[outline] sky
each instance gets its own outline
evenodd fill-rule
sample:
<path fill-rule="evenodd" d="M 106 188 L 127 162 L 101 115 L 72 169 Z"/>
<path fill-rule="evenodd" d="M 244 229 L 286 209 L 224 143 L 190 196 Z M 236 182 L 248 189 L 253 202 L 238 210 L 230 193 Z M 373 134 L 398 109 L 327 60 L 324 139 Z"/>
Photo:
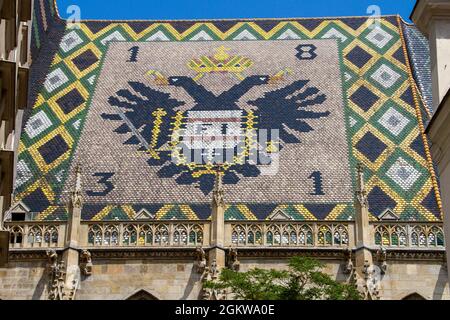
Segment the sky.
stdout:
<path fill-rule="evenodd" d="M 374 5 L 379 7 L 381 15 L 400 14 L 407 22 L 416 0 L 57 0 L 60 15 L 64 18 L 68 17 L 67 9 L 72 5 L 79 6 L 81 13 L 81 19 L 130 20 L 152 20 L 205 19 L 254 18 L 275 18 L 308 17 L 360 16 L 372 15 L 375 11 L 366 12 Z"/>

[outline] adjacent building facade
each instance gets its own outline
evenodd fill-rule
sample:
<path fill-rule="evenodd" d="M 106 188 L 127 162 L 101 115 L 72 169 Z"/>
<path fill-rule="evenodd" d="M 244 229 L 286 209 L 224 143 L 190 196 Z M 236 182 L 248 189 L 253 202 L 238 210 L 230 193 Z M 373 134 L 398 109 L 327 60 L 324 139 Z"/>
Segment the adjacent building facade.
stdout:
<path fill-rule="evenodd" d="M 0 299 L 224 299 L 227 294 L 203 289 L 204 280 L 214 280 L 225 266 L 243 272 L 253 267 L 284 268 L 290 255 L 315 256 L 337 280 L 355 283 L 368 299 L 450 299 L 445 254 L 441 193 L 425 129 L 433 114 L 429 43 L 415 26 L 404 23 L 399 16 L 302 19 L 182 21 L 83 21 L 71 25 L 60 19 L 52 0 L 35 0 L 31 48 L 33 60 L 27 109 L 18 143 L 13 197 L 3 214 L 4 228 L 10 232 L 8 264 L 0 270 Z"/>
<path fill-rule="evenodd" d="M 1 116 L 0 137 L 1 180 L 0 189 L 0 207 L 3 212 L 10 208 L 13 188 L 14 162 L 14 152 L 17 148 L 20 135 L 23 110 L 27 105 L 28 79 L 28 72 L 31 61 L 31 56 L 29 51 L 31 40 L 31 25 L 32 1 L 3 0 L 1 4 L 0 19 L 0 72 L 1 76 L 0 111 Z"/>
<path fill-rule="evenodd" d="M 441 183 L 441 190 L 443 197 L 445 228 L 446 236 L 450 237 L 450 222 L 449 218 L 450 198 L 450 168 L 448 167 L 450 159 L 450 132 L 449 127 L 450 119 L 449 115 L 450 109 L 450 73 L 447 71 L 450 66 L 450 1 L 418 1 L 415 9 L 412 15 L 412 18 L 420 29 L 428 38 L 430 43 L 433 79 L 432 83 L 433 93 L 433 103 L 435 112 L 431 120 L 428 124 L 426 130 L 433 144 L 431 151 L 438 167 Z M 447 260 L 450 255 L 449 249 L 447 247 Z"/>

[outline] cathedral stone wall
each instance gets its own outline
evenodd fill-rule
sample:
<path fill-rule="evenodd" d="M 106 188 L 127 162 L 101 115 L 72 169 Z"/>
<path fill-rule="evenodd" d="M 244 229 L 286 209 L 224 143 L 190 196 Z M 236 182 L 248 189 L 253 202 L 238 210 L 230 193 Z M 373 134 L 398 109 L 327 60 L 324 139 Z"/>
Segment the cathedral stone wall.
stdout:
<path fill-rule="evenodd" d="M 82 275 L 80 287 L 76 296 L 76 300 L 123 300 L 128 298 L 142 290 L 146 291 L 157 299 L 165 300 L 169 299 L 180 300 L 197 300 L 200 292 L 200 275 L 195 270 L 193 261 L 159 260 L 145 259 L 147 260 L 98 260 L 93 262 L 92 275 L 87 277 Z M 48 295 L 47 291 L 48 279 L 46 274 L 44 261 L 36 261 L 34 262 L 16 262 L 10 263 L 8 268 L 0 268 L 0 299 L 7 300 L 46 300 Z"/>
<path fill-rule="evenodd" d="M 136 260 L 126 260 L 93 260 L 92 275 L 88 277 L 82 276 L 81 284 L 76 296 L 76 300 L 121 300 L 126 299 L 143 290 L 154 296 L 156 299 L 195 300 L 199 298 L 201 287 L 200 275 L 196 271 L 193 261 L 179 260 L 156 260 L 152 259 Z M 390 300 L 397 300 L 402 299 L 415 292 L 426 299 L 441 300 L 450 300 L 449 286 L 446 282 L 446 270 L 442 263 L 436 261 L 410 262 L 394 261 L 389 263 L 386 274 L 382 276 L 380 292 L 381 299 Z M 11 262 L 8 268 L 0 268 L 0 299 L 47 299 L 47 279 L 44 260 L 32 262 Z M 287 260 L 277 258 L 265 259 L 244 258 L 240 259 L 241 272 L 257 267 L 265 269 L 286 269 Z M 344 281 L 348 279 L 349 275 L 343 273 L 344 262 L 337 260 L 326 260 L 324 270 L 338 281 Z"/>
<path fill-rule="evenodd" d="M 7 268 L 0 268 L 0 299 L 5 300 L 36 300 L 45 299 L 46 295 L 46 289 L 48 281 L 45 270 L 45 261 L 28 261 L 26 262 L 10 262 Z"/>
<path fill-rule="evenodd" d="M 399 261 L 388 263 L 388 268 L 386 273 L 381 280 L 382 286 L 381 295 L 382 299 L 393 300 L 397 300 L 402 299 L 412 293 L 417 293 L 426 299 L 439 300 L 446 300 L 450 299 L 449 286 L 447 282 L 447 270 L 440 262 L 434 261 L 426 261 L 420 262 L 416 261 L 404 262 Z"/>
<path fill-rule="evenodd" d="M 76 299 L 86 300 L 97 299 L 103 299 L 120 300 L 128 298 L 143 289 L 158 299 L 164 300 L 168 299 L 179 300 L 197 300 L 200 292 L 200 274 L 196 272 L 193 261 L 159 260 L 145 259 L 147 260 L 107 260 L 93 261 L 93 266 L 92 275 L 82 280 L 80 289 L 77 293 Z"/>

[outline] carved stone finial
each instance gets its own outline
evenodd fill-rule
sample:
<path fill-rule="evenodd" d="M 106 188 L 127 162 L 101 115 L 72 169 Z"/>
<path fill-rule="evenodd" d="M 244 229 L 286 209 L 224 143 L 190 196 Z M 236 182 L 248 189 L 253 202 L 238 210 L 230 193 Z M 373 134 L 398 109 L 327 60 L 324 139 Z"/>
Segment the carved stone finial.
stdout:
<path fill-rule="evenodd" d="M 82 250 L 80 256 L 80 270 L 84 276 L 85 275 L 88 276 L 92 274 L 92 262 L 91 253 L 87 250 Z"/>
<path fill-rule="evenodd" d="M 230 247 L 230 250 L 228 256 L 228 268 L 232 270 L 237 272 L 240 268 L 240 263 L 238 259 L 238 253 L 236 248 Z"/>
<path fill-rule="evenodd" d="M 58 256 L 55 250 L 51 249 L 47 249 L 49 250 L 46 250 L 47 262 L 47 271 L 49 275 L 53 273 L 57 268 L 58 262 Z"/>
<path fill-rule="evenodd" d="M 219 278 L 220 271 L 217 265 L 216 259 L 213 259 L 209 266 L 206 267 L 202 277 L 202 282 L 217 283 Z M 201 292 L 201 296 L 203 300 L 222 300 L 226 299 L 227 295 L 227 291 L 225 289 L 209 288 L 204 287 Z"/>
<path fill-rule="evenodd" d="M 380 281 L 381 279 L 377 271 L 377 267 L 371 264 L 366 260 L 364 264 L 363 271 L 364 279 L 360 279 L 360 284 L 359 291 L 364 294 L 365 300 L 378 300 L 380 297 L 380 293 L 379 289 L 380 285 Z"/>
<path fill-rule="evenodd" d="M 352 260 L 352 250 L 349 248 L 347 248 L 344 252 L 344 258 L 346 262 L 344 268 L 343 272 L 346 274 L 351 274 L 354 269 L 353 263 Z"/>
<path fill-rule="evenodd" d="M 75 208 L 81 208 L 82 204 L 82 187 L 81 170 L 81 166 L 78 164 L 76 167 L 76 179 L 74 191 L 72 192 L 71 199 L 72 206 Z"/>
<path fill-rule="evenodd" d="M 215 185 L 214 184 L 213 197 L 213 206 L 224 206 L 224 199 L 223 180 L 223 172 L 219 169 L 216 174 Z"/>
<path fill-rule="evenodd" d="M 379 264 L 381 274 L 385 274 L 387 270 L 387 252 L 386 248 L 382 247 L 381 246 L 379 250 L 377 250 L 377 257 L 380 264 L 380 266 Z"/>
<path fill-rule="evenodd" d="M 219 272 L 216 259 L 214 259 L 211 264 L 209 269 L 211 276 L 212 279 L 216 279 L 219 273 Z"/>
<path fill-rule="evenodd" d="M 203 274 L 205 271 L 207 263 L 206 258 L 206 254 L 203 248 L 201 246 L 196 248 L 196 260 L 195 264 L 197 271 L 199 274 Z"/>
<path fill-rule="evenodd" d="M 368 207 L 368 203 L 367 194 L 365 187 L 364 176 L 364 171 L 362 163 L 358 163 L 357 168 L 357 189 L 355 193 L 357 199 L 361 206 L 366 207 Z"/>

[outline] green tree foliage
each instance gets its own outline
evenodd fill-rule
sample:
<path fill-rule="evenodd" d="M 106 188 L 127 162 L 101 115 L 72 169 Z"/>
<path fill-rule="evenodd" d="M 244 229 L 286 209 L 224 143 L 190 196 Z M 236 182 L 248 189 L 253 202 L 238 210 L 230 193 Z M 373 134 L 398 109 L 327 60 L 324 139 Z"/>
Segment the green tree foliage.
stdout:
<path fill-rule="evenodd" d="M 314 259 L 305 257 L 294 257 L 289 260 L 288 270 L 281 271 L 272 269 L 270 270 L 255 268 L 246 272 L 237 272 L 229 269 L 225 269 L 221 272 L 219 280 L 215 282 L 208 281 L 204 286 L 211 289 L 225 290 L 225 289 L 233 295 L 236 299 L 253 300 L 359 300 L 363 298 L 352 284 L 340 283 L 334 280 L 328 275 L 322 271 L 323 265 L 318 261 Z"/>

